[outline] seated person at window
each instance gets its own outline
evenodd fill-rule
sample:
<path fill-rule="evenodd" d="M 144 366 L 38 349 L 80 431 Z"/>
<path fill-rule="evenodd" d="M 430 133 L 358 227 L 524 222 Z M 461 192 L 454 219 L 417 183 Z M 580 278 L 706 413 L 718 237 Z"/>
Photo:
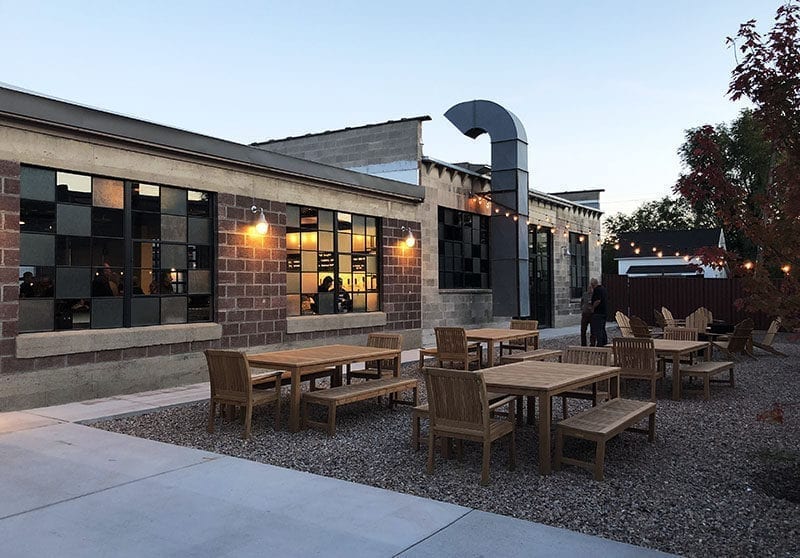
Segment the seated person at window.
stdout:
<path fill-rule="evenodd" d="M 313 297 L 313 301 L 311 305 L 312 310 L 315 314 L 319 314 L 323 308 L 320 306 L 320 302 L 319 293 L 326 293 L 332 290 L 334 280 L 331 276 L 326 276 L 318 287 L 318 293 Z"/>
<path fill-rule="evenodd" d="M 26 298 L 35 296 L 34 285 L 34 277 L 32 272 L 26 271 L 20 281 L 20 298 Z"/>
<path fill-rule="evenodd" d="M 159 282 L 154 281 L 150 283 L 149 290 L 150 294 L 173 294 L 174 290 L 172 285 L 170 276 L 167 274 L 163 274 Z"/>
<path fill-rule="evenodd" d="M 92 282 L 92 286 L 91 293 L 93 297 L 112 296 L 117 296 L 119 293 L 116 282 L 113 281 L 113 273 L 108 263 L 104 263 L 103 267 L 97 269 L 95 277 Z"/>
<path fill-rule="evenodd" d="M 352 300 L 349 292 L 344 288 L 343 281 L 341 277 L 337 277 L 337 306 L 341 312 L 348 312 L 352 311 Z"/>

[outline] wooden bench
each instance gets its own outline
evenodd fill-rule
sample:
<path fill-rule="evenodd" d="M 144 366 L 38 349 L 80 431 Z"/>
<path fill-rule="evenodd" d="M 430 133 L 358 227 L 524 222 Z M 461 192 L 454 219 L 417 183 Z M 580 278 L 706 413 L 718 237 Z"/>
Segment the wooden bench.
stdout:
<path fill-rule="evenodd" d="M 702 391 L 705 401 L 710 399 L 710 382 L 721 383 L 729 383 L 731 387 L 735 387 L 734 380 L 733 361 L 707 361 L 688 366 L 681 366 L 680 369 L 681 380 L 684 376 L 697 377 L 702 377 L 704 386 Z M 711 377 L 725 371 L 729 371 L 729 380 L 712 380 Z M 698 392 L 701 390 L 684 390 L 687 391 Z"/>
<path fill-rule="evenodd" d="M 650 442 L 655 440 L 655 419 L 656 403 L 616 398 L 563 420 L 556 425 L 556 455 L 554 469 L 560 471 L 562 463 L 574 465 L 593 471 L 595 480 L 603 480 L 604 459 L 606 442 L 621 432 L 627 430 L 647 434 Z M 563 457 L 563 436 L 569 436 L 596 442 L 596 453 L 594 463 Z M 646 416 L 649 420 L 648 429 L 636 428 L 632 427 Z"/>
<path fill-rule="evenodd" d="M 303 428 L 312 425 L 326 429 L 329 436 L 333 436 L 335 432 L 335 424 L 336 410 L 338 406 L 383 396 L 389 396 L 389 405 L 399 404 L 418 405 L 417 380 L 413 379 L 394 377 L 386 377 L 312 392 L 302 393 L 301 404 L 302 422 Z M 308 404 L 315 404 L 327 407 L 327 423 L 313 421 L 308 418 Z M 413 390 L 413 402 L 399 400 L 395 395 L 408 390 Z"/>
<path fill-rule="evenodd" d="M 560 363 L 562 356 L 562 351 L 554 349 L 533 349 L 525 352 L 502 356 L 500 360 L 500 364 L 507 364 L 526 361 L 528 360 L 543 361 L 556 356 Z"/>

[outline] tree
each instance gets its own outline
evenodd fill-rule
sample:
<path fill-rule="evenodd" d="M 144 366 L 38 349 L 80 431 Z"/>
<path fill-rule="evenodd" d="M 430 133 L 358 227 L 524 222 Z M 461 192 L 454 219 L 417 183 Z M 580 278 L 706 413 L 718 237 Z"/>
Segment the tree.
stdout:
<path fill-rule="evenodd" d="M 797 0 L 791 0 L 778 8 L 773 29 L 763 37 L 756 31 L 755 19 L 741 25 L 737 35 L 743 57 L 733 71 L 728 94 L 732 100 L 747 99 L 753 104 L 752 121 L 762 131 L 769 153 L 765 171 L 755 163 L 751 176 L 731 168 L 731 151 L 723 134 L 708 124 L 692 131 L 686 160 L 690 170 L 680 176 L 674 189 L 693 205 L 708 208 L 727 230 L 734 230 L 758 246 L 758 258 L 755 266 L 736 253 L 707 253 L 708 264 L 723 258 L 746 278 L 746 297 L 738 303 L 751 311 L 763 311 L 770 315 L 780 315 L 788 327 L 800 324 L 800 193 L 800 35 L 798 25 L 800 7 Z M 727 40 L 736 47 L 736 38 Z"/>
<path fill-rule="evenodd" d="M 745 109 L 730 125 L 720 124 L 714 127 L 714 139 L 720 147 L 724 163 L 724 171 L 729 180 L 736 184 L 745 197 L 745 202 L 754 213 L 760 211 L 757 201 L 757 194 L 762 194 L 766 188 L 771 156 L 771 146 L 764 136 L 763 126 L 753 115 L 753 110 Z M 757 248 L 741 230 L 728 228 L 725 230 L 728 250 L 743 259 L 755 259 L 757 255 Z M 703 153 L 698 149 L 697 140 L 700 136 L 701 128 L 687 130 L 685 143 L 678 149 L 684 168 L 693 169 L 701 162 L 698 158 Z M 694 200 L 694 210 L 699 214 L 707 216 L 713 222 L 715 227 L 722 227 L 723 223 L 715 217 L 715 209 L 708 199 Z"/>

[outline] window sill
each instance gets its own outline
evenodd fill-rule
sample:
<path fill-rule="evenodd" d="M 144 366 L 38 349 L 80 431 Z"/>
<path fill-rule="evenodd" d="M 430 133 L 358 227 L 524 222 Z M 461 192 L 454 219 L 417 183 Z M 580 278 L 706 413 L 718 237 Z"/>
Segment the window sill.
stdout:
<path fill-rule="evenodd" d="M 142 327 L 32 333 L 19 334 L 16 339 L 16 358 L 33 358 L 149 346 L 215 340 L 222 337 L 222 326 L 215 323 L 192 323 Z"/>
<path fill-rule="evenodd" d="M 371 312 L 367 313 L 348 313 L 325 315 L 303 316 L 295 316 L 287 318 L 287 334 L 305 333 L 319 331 L 328 331 L 347 328 L 356 328 L 385 326 L 387 322 L 387 315 L 383 312 Z"/>
<path fill-rule="evenodd" d="M 462 289 L 439 289 L 439 294 L 492 294 L 492 289 L 487 289 L 466 288 Z"/>

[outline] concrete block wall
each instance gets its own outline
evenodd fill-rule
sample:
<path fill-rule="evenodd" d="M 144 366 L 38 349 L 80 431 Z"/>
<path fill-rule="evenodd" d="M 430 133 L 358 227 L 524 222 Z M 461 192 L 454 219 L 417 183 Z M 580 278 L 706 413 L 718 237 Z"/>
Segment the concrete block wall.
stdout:
<path fill-rule="evenodd" d="M 420 138 L 421 130 L 420 121 L 414 119 L 346 129 L 255 144 L 259 148 L 291 156 L 344 168 L 354 168 L 391 163 L 397 161 L 419 161 L 421 147 Z"/>

